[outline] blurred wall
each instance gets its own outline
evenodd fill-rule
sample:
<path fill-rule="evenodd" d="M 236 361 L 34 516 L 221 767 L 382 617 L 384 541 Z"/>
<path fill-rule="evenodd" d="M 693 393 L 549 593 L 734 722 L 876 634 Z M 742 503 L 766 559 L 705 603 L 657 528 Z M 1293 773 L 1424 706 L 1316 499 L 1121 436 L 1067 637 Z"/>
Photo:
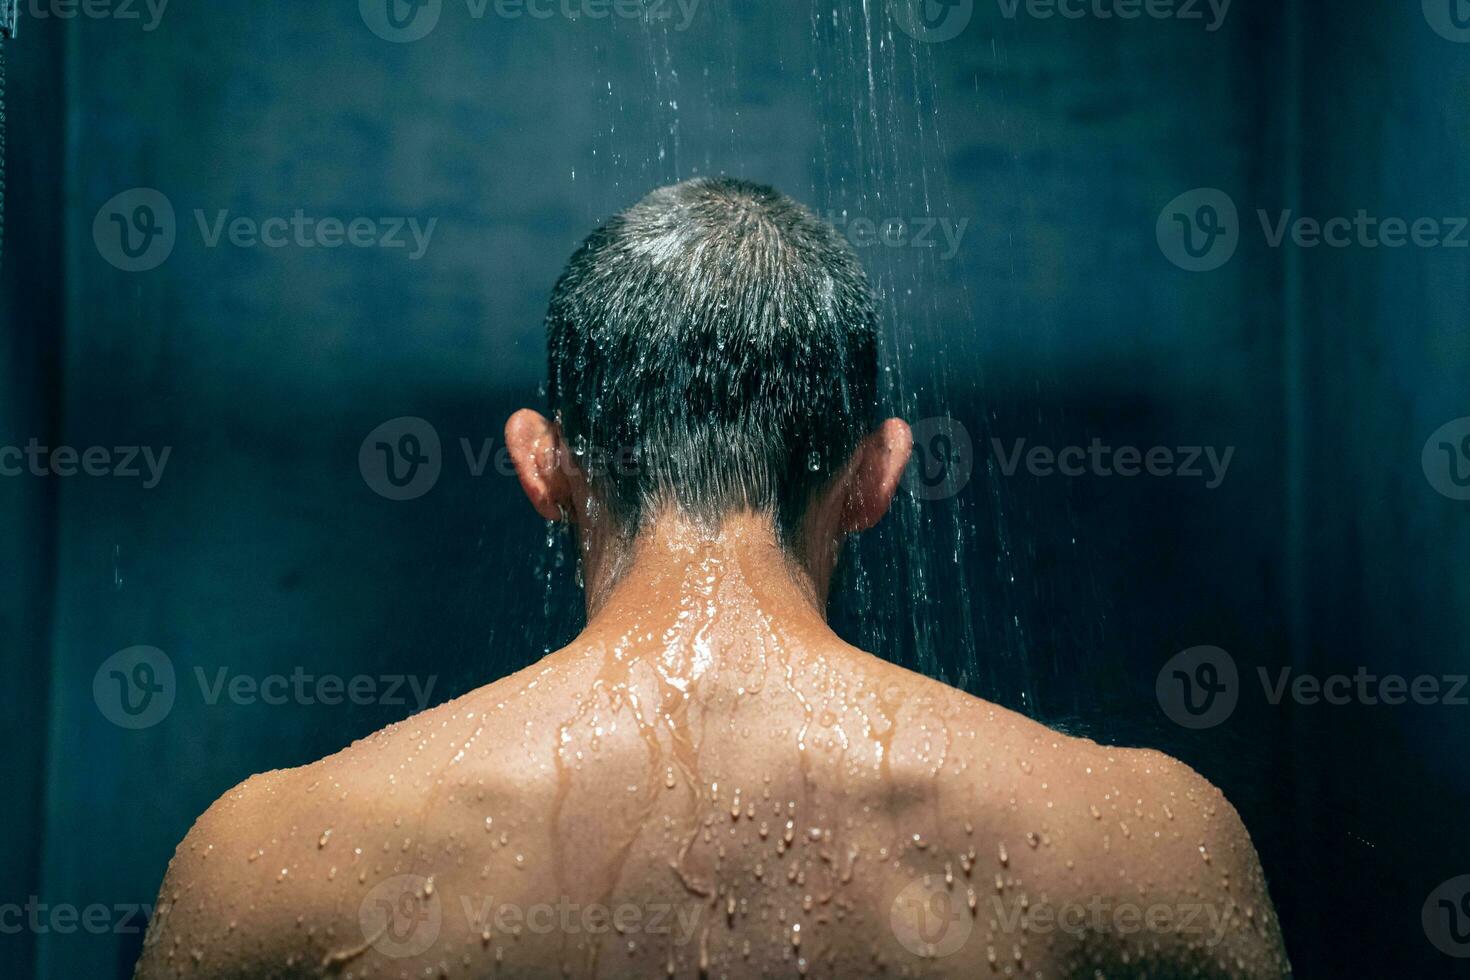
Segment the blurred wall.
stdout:
<path fill-rule="evenodd" d="M 1459 231 L 1457 247 L 1316 249 L 1299 254 L 1300 295 L 1288 315 L 1300 332 L 1300 511 L 1300 604 L 1304 630 L 1303 667 L 1321 673 L 1351 673 L 1362 664 L 1373 675 L 1464 676 L 1470 656 L 1470 503 L 1432 492 L 1417 461 L 1427 439 L 1448 422 L 1470 416 L 1470 160 L 1470 31 L 1460 30 L 1455 44 L 1426 29 L 1410 4 L 1407 17 L 1347 18 L 1309 12 L 1303 17 L 1300 210 L 1306 214 L 1438 219 Z M 1344 974 L 1362 970 L 1362 957 L 1397 975 L 1450 976 L 1453 963 L 1420 945 L 1420 955 L 1402 954 L 1386 938 L 1419 930 L 1421 905 L 1439 882 L 1470 871 L 1470 848 L 1463 815 L 1470 811 L 1470 709 L 1462 702 L 1400 709 L 1359 705 L 1295 713 L 1293 739 L 1299 764 L 1298 804 L 1317 816 L 1299 828 L 1296 852 L 1317 896 L 1298 907 L 1308 935 L 1385 938 L 1336 943 L 1327 961 Z M 1448 461 L 1434 452 L 1442 486 Z M 1458 426 L 1457 442 L 1470 432 L 1468 423 Z"/>
<path fill-rule="evenodd" d="M 1271 248 L 1255 213 L 1464 215 L 1468 46 L 1438 37 L 1417 8 L 1237 1 L 1217 31 L 1200 22 L 1040 19 L 983 3 L 957 38 L 917 44 L 880 5 L 699 5 L 690 22 L 481 18 L 447 0 L 432 32 L 411 43 L 385 41 L 353 4 L 177 5 L 158 20 L 42 19 L 26 25 L 28 94 L 12 106 L 36 137 L 17 158 L 36 195 L 18 212 L 30 256 L 6 270 L 5 439 L 170 452 L 155 487 L 130 476 L 0 479 L 20 561 L 3 565 L 8 652 L 19 785 L 38 789 L 4 879 L 50 903 L 151 903 L 171 849 L 207 803 L 252 772 L 307 763 L 388 722 L 520 668 L 578 627 L 571 569 L 506 477 L 471 466 L 515 406 L 540 403 L 542 307 L 563 260 L 596 222 L 661 182 L 719 171 L 773 182 L 844 222 L 936 217 L 964 229 L 952 248 L 876 245 L 861 250 L 885 298 L 889 398 L 911 419 L 949 412 L 973 437 L 976 476 L 955 499 L 911 500 L 856 552 L 834 621 L 868 647 L 1071 729 L 1176 752 L 1226 790 L 1257 837 L 1301 976 L 1444 971 L 1417 920 L 1429 888 L 1465 868 L 1463 710 L 1272 707 L 1255 691 L 1221 727 L 1190 733 L 1161 712 L 1154 679 L 1171 654 L 1204 643 L 1230 650 L 1249 691 L 1257 670 L 1465 670 L 1467 506 L 1434 493 L 1418 463 L 1425 438 L 1467 409 L 1466 260 L 1457 251 Z M 1095 437 L 1113 445 L 1234 448 L 1224 481 L 1004 475 L 990 442 L 1085 446 Z M 315 248 L 232 244 L 229 221 L 295 217 L 434 222 L 425 248 Z M 1167 203 L 1197 187 L 1221 188 L 1239 209 L 1239 250 L 1219 268 L 1192 273 L 1170 261 L 1155 232 Z M 422 497 L 391 501 L 358 465 L 365 436 L 402 415 L 425 418 L 442 441 L 442 476 Z M 22 933 L 42 977 L 127 976 L 142 936 L 117 928 L 102 934 Z M 221 683 L 322 675 L 370 678 L 379 697 L 340 706 L 231 696 Z M 174 671 L 172 706 L 119 715 L 111 686 L 142 664 Z"/>
<path fill-rule="evenodd" d="M 63 315 L 60 172 L 64 168 L 60 105 L 62 36 L 54 33 L 32 37 L 26 46 L 10 45 L 4 51 L 9 92 L 5 136 L 12 155 L 6 163 L 5 219 L 11 232 L 0 254 L 0 408 L 0 445 L 23 446 L 30 436 L 50 444 L 59 432 L 63 381 L 59 363 Z M 0 903 L 21 903 L 40 891 L 45 779 L 43 771 L 49 710 L 50 637 L 57 556 L 54 547 L 57 513 L 54 488 L 37 479 L 0 477 L 0 523 L 4 544 L 0 549 L 0 669 L 8 682 L 0 685 L 0 741 L 4 748 L 6 846 L 0 852 Z M 0 959 L 15 976 L 32 977 L 38 935 L 31 929 L 0 929 Z"/>

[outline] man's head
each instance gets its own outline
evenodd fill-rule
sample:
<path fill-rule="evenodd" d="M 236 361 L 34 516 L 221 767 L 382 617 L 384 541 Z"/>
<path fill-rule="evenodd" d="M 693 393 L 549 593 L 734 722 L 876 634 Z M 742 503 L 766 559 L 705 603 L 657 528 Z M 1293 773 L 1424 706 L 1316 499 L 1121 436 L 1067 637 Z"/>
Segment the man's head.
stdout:
<path fill-rule="evenodd" d="M 795 202 L 769 187 L 728 179 L 698 179 L 657 190 L 592 234 L 574 254 L 553 292 L 548 313 L 549 397 L 555 425 L 532 412 L 517 413 L 506 430 L 526 494 L 545 517 L 605 521 L 609 530 L 628 540 L 670 510 L 713 528 L 731 511 L 768 513 L 781 542 L 792 552 L 805 551 L 814 528 L 837 536 L 875 524 L 886 510 L 909 449 L 907 427 L 893 419 L 869 435 L 877 411 L 876 316 L 873 297 L 861 267 L 840 233 Z"/>

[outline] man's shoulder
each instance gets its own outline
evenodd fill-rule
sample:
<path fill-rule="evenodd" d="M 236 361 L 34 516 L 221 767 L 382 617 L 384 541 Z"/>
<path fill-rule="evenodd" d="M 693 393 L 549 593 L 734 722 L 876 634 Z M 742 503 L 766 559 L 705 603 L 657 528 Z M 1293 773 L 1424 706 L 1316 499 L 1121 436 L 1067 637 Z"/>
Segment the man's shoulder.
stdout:
<path fill-rule="evenodd" d="M 428 853 L 465 834 L 479 809 L 460 784 L 473 784 L 480 797 L 497 791 L 497 782 L 484 766 L 485 753 L 464 751 L 478 741 L 497 742 L 484 731 L 500 693 L 494 685 L 386 727 L 312 764 L 254 774 L 223 794 L 202 813 L 177 848 L 166 872 L 138 977 L 170 976 L 187 959 L 196 976 L 240 975 L 274 976 L 339 954 L 354 933 L 363 900 L 376 884 L 419 873 Z M 522 779 L 516 789 L 527 792 L 530 782 Z"/>
<path fill-rule="evenodd" d="M 1256 857 L 1240 817 L 1222 791 L 1189 765 L 1156 749 L 1114 746 L 1067 734 L 1014 711 L 956 691 L 949 698 L 948 762 L 940 776 L 947 784 L 941 791 L 960 801 L 963 808 L 988 817 L 998 833 L 1025 827 L 1026 849 L 1042 854 L 1049 847 L 1076 860 L 1084 855 L 1093 875 L 1117 877 L 1116 867 L 1149 868 L 1159 876 L 1199 878 Z"/>
<path fill-rule="evenodd" d="M 920 678 L 908 682 L 918 705 L 910 710 L 924 736 L 942 743 L 945 762 L 930 778 L 938 798 L 921 804 L 942 813 L 935 850 L 967 872 L 972 907 L 981 918 L 988 911 L 994 936 L 1012 935 L 1018 949 L 1040 939 L 1085 973 L 1152 966 L 1204 976 L 1282 977 L 1290 972 L 1259 858 L 1241 818 L 1222 791 L 1188 765 L 1155 749 L 1112 746 L 1061 733 L 1021 714 Z"/>

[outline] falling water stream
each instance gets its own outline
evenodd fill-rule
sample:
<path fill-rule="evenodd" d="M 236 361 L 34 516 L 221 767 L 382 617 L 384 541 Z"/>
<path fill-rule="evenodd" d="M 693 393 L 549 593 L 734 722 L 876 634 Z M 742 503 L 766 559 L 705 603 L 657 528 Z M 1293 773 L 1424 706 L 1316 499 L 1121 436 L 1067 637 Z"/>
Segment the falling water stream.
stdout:
<path fill-rule="evenodd" d="M 639 91 L 623 91 L 627 78 L 611 71 L 594 86 L 604 127 L 593 142 L 591 165 L 570 178 L 604 184 L 629 203 L 653 187 L 697 176 L 725 174 L 774 183 L 836 224 L 905 222 L 911 230 L 927 220 L 957 221 L 948 172 L 943 119 L 937 103 L 933 47 L 903 33 L 883 0 L 854 0 L 850 3 L 810 5 L 804 48 L 769 51 L 743 30 L 737 7 L 714 3 L 698 10 L 698 44 L 667 22 L 639 21 L 648 80 Z M 882 247 L 869 240 L 858 251 L 880 298 L 883 323 L 880 371 L 884 410 L 916 424 L 915 467 L 955 468 L 949 493 L 914 492 L 915 480 L 906 481 L 888 521 L 851 545 L 833 588 L 832 622 L 851 642 L 904 666 L 1027 712 L 1035 703 L 1026 618 L 1014 596 L 1027 562 L 1011 540 L 1005 485 L 986 471 L 983 377 L 952 377 L 951 363 L 978 364 L 972 336 L 980 330 L 964 278 L 942 258 L 943 247 Z M 548 652 L 570 638 L 566 612 L 576 604 L 575 550 L 568 535 L 548 529 L 549 553 L 540 566 L 545 631 L 533 645 Z M 814 150 L 798 169 L 765 147 L 777 110 L 762 103 L 770 76 L 800 87 L 805 131 L 783 134 L 806 141 Z M 955 422 L 969 440 L 962 447 L 952 435 Z M 606 216 L 588 212 L 589 228 Z"/>

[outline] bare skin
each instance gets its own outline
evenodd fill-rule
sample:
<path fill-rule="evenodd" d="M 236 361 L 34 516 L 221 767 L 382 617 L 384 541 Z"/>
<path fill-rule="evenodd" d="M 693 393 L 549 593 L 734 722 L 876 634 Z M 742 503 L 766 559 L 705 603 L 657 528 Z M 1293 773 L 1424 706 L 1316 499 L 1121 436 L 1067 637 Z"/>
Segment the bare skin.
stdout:
<path fill-rule="evenodd" d="M 758 976 L 1281 977 L 1289 970 L 1258 860 L 1238 816 L 1216 788 L 1166 755 L 1076 740 L 847 646 L 821 615 L 836 542 L 882 517 L 908 454 L 908 428 L 891 421 L 872 436 L 808 518 L 805 563 L 786 555 L 763 516 L 732 514 L 714 531 L 668 514 L 622 549 L 583 526 L 590 624 L 578 641 L 527 670 L 386 729 L 308 767 L 256 775 L 220 799 L 199 820 L 172 860 L 138 977 L 754 977 Z M 586 484 L 567 466 L 554 426 L 522 412 L 507 430 L 524 487 L 540 512 L 587 514 Z"/>

